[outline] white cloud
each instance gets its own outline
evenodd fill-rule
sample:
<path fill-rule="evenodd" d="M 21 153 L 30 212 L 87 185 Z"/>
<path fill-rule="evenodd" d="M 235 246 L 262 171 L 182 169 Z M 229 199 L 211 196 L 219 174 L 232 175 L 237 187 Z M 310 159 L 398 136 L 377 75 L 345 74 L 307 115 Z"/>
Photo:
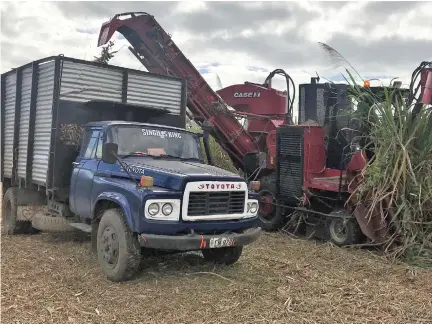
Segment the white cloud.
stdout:
<path fill-rule="evenodd" d="M 390 76 L 383 81 L 385 85 L 394 76 L 401 77 L 406 84 L 413 70 L 421 61 L 432 58 L 432 25 L 426 22 L 431 21 L 432 3 L 417 4 L 412 2 L 275 2 L 271 3 L 249 2 L 205 2 L 199 1 L 169 2 L 44 2 L 1 2 L 1 71 L 5 72 L 12 68 L 46 56 L 61 54 L 82 59 L 92 60 L 100 51 L 96 46 L 100 25 L 117 13 L 128 11 L 147 11 L 155 17 L 166 31 L 172 34 L 173 39 L 189 60 L 196 66 L 218 62 L 218 66 L 208 68 L 209 73 L 202 75 L 212 87 L 216 87 L 216 73 L 220 78 L 224 86 L 249 81 L 262 83 L 269 72 L 250 71 L 251 66 L 270 71 L 276 68 L 283 68 L 291 75 L 297 85 L 308 82 L 317 70 L 321 76 L 329 78 L 340 73 L 344 69 L 332 69 L 327 56 L 317 45 L 317 41 L 327 42 L 341 52 L 363 75 Z M 145 69 L 128 49 L 129 43 L 117 36 L 116 49 L 122 48 L 110 63 L 135 69 Z M 285 81 L 278 76 L 272 84 L 285 91 Z"/>
<path fill-rule="evenodd" d="M 198 12 L 206 9 L 206 5 L 205 1 L 200 1 L 196 0 L 198 1 L 182 1 L 178 3 L 175 7 L 175 10 L 179 12 L 180 13 L 185 13 L 194 12 L 198 11 Z"/>

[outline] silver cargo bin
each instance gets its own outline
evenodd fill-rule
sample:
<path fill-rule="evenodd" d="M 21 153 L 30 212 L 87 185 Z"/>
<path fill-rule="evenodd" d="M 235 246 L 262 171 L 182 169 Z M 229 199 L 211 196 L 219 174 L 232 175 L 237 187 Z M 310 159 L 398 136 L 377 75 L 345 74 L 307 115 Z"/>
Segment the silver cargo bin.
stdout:
<path fill-rule="evenodd" d="M 1 75 L 1 182 L 8 181 L 14 185 L 26 187 L 34 185 L 48 189 L 55 189 L 53 166 L 57 140 L 60 132 L 60 125 L 65 122 L 66 111 L 72 120 L 86 110 L 89 103 L 99 103 L 99 113 L 81 121 L 118 119 L 118 115 L 111 110 L 123 111 L 128 107 L 145 108 L 155 111 L 163 111 L 165 116 L 172 117 L 171 126 L 185 127 L 186 117 L 186 82 L 179 78 L 163 76 L 147 72 L 108 65 L 61 56 L 47 57 L 27 64 Z M 143 120 L 145 113 L 135 120 L 133 115 L 123 118 L 127 120 L 161 123 L 156 118 Z"/>

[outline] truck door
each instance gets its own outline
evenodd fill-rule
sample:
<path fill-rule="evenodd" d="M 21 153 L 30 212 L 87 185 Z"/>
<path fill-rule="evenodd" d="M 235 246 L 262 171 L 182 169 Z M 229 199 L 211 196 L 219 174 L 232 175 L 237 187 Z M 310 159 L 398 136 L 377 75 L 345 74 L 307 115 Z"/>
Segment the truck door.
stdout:
<path fill-rule="evenodd" d="M 96 155 L 98 145 L 102 145 L 102 133 L 100 128 L 89 128 L 84 132 L 83 143 L 80 153 L 74 163 L 74 167 L 72 172 L 70 196 L 70 205 L 72 211 L 77 214 L 84 217 L 90 217 L 91 213 L 91 197 L 94 174 L 98 167 L 100 161 Z"/>

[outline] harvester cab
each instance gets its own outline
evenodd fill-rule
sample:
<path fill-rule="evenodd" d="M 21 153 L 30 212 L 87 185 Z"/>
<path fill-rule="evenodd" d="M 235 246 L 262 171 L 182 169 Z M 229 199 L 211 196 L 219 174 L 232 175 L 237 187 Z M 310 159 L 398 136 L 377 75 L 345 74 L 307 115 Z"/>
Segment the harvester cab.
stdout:
<path fill-rule="evenodd" d="M 280 217 L 284 214 L 291 215 L 298 205 L 307 208 L 308 220 L 306 231 L 314 232 L 316 237 L 328 239 L 339 245 L 359 243 L 363 240 L 365 235 L 372 239 L 376 238 L 374 225 L 369 224 L 357 207 L 353 193 L 362 179 L 362 172 L 373 157 L 374 148 L 371 144 L 368 120 L 372 106 L 391 101 L 393 107 L 430 104 L 430 95 L 432 80 L 432 70 L 424 66 L 417 72 L 421 77 L 417 89 L 421 89 L 418 97 L 413 87 L 403 88 L 401 82 L 394 82 L 388 87 L 371 86 L 369 81 L 365 81 L 363 87 L 352 87 L 341 84 L 318 84 L 313 82 L 300 85 L 299 116 L 299 125 L 283 126 L 277 129 L 276 198 L 279 206 L 276 217 Z M 357 92 L 356 98 L 364 98 L 357 102 L 352 101 L 353 92 Z M 394 109 L 394 119 L 398 118 L 397 113 L 398 109 Z M 343 235 L 336 232 L 343 229 Z M 315 123 L 307 122 L 311 120 Z"/>

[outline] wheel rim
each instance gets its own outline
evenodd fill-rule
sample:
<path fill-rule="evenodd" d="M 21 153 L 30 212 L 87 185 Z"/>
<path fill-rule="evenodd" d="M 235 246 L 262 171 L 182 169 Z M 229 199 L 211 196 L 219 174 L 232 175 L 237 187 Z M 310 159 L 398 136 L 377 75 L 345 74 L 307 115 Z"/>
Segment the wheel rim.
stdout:
<path fill-rule="evenodd" d="M 272 204 L 276 204 L 276 200 L 273 193 L 267 190 L 264 190 L 260 192 L 260 199 L 259 212 L 260 218 L 261 218 L 268 221 L 272 219 L 274 216 L 275 210 L 275 206 Z"/>
<path fill-rule="evenodd" d="M 330 233 L 333 240 L 338 243 L 342 243 L 345 242 L 348 236 L 348 231 L 347 226 L 344 220 L 340 219 L 339 220 L 335 220 L 331 222 L 330 229 Z"/>
<path fill-rule="evenodd" d="M 110 225 L 105 228 L 101 238 L 101 250 L 103 257 L 105 263 L 108 267 L 113 268 L 117 265 L 119 253 L 119 246 L 118 237 L 116 232 L 113 226 Z"/>

